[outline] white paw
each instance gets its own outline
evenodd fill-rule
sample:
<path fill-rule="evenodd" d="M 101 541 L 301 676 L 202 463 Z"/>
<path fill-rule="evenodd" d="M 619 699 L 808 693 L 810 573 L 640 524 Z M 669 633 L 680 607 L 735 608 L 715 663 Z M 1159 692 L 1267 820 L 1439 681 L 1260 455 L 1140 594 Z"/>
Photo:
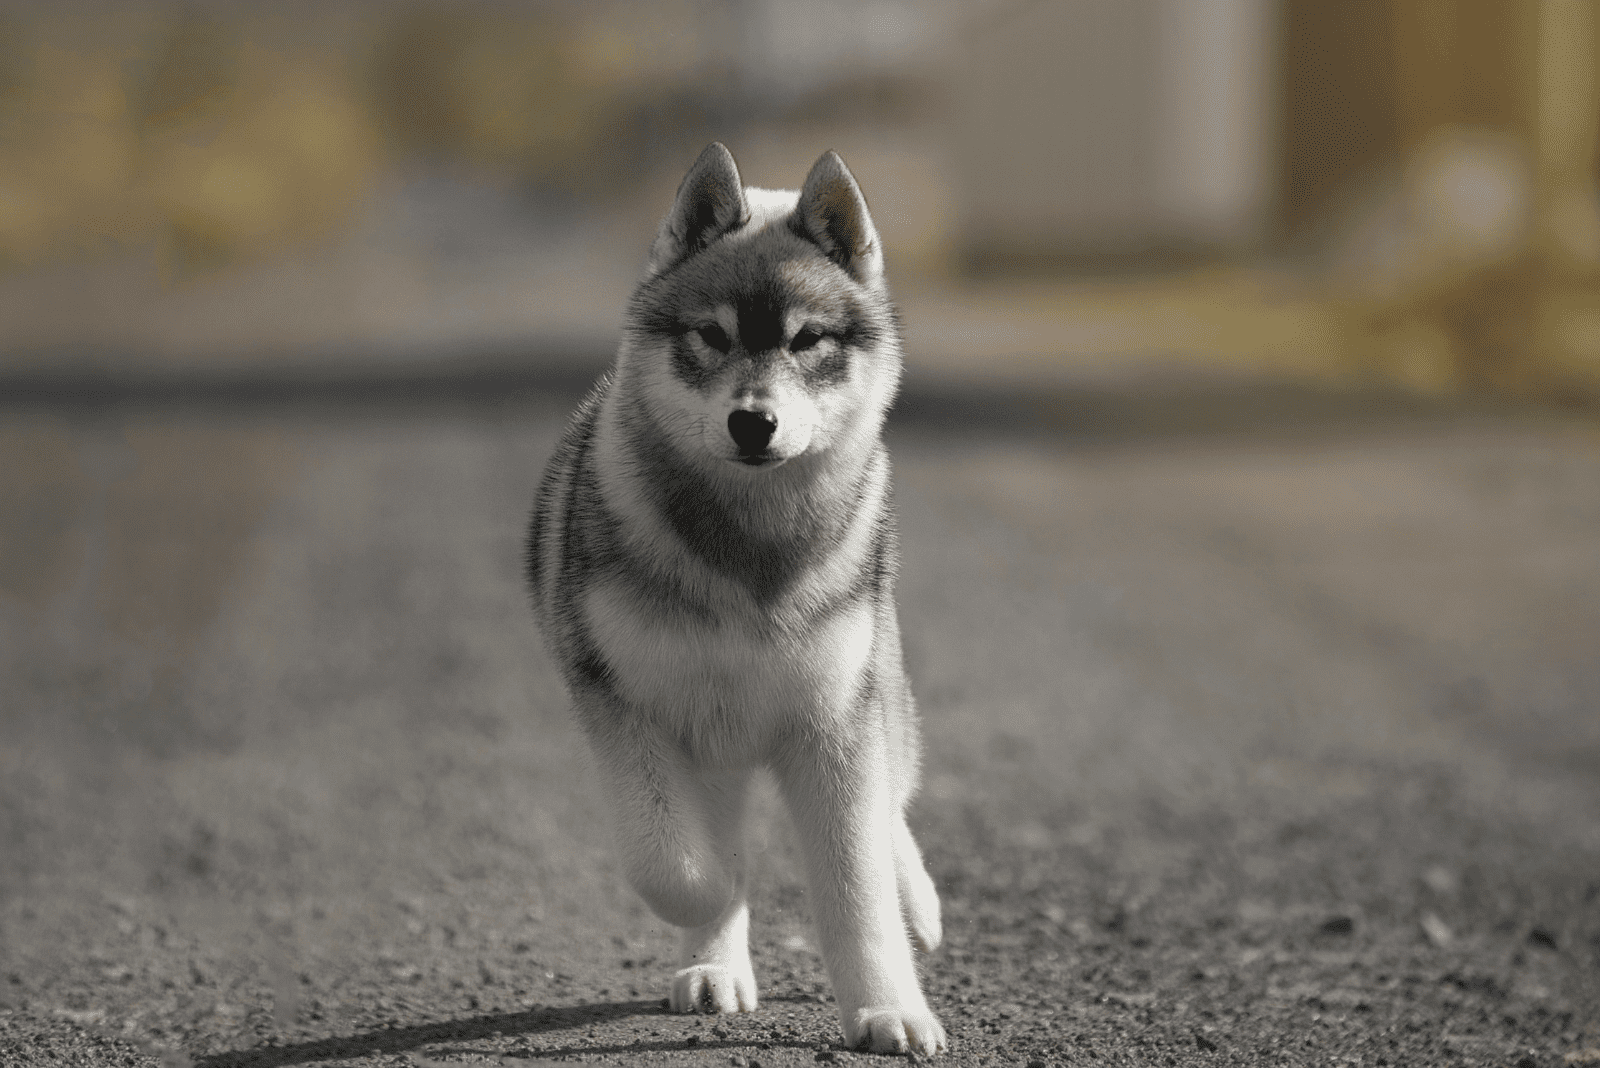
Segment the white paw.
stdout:
<path fill-rule="evenodd" d="M 673 976 L 670 999 L 671 1011 L 682 1013 L 694 1012 L 703 1008 L 719 1013 L 749 1012 L 757 1009 L 757 994 L 753 974 L 715 965 L 696 965 L 681 969 Z"/>
<path fill-rule="evenodd" d="M 851 1020 L 846 1021 L 846 1044 L 856 1048 L 865 1047 L 874 1053 L 913 1052 L 923 1056 L 931 1056 L 947 1048 L 946 1034 L 937 1019 L 928 1011 L 914 1012 L 891 1008 L 864 1008 L 856 1012 Z"/>

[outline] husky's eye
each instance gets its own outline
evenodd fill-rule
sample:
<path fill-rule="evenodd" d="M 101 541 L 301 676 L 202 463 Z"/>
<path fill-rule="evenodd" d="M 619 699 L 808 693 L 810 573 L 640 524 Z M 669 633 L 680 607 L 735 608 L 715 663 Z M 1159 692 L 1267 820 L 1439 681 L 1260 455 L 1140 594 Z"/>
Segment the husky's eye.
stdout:
<path fill-rule="evenodd" d="M 725 353 L 729 351 L 731 344 L 729 337 L 719 325 L 713 324 L 708 324 L 697 328 L 696 332 L 704 343 L 709 347 L 720 352 Z"/>
<path fill-rule="evenodd" d="M 812 348 L 821 340 L 822 336 L 819 332 L 810 327 L 803 327 L 793 338 L 788 347 L 791 352 L 801 352 Z"/>

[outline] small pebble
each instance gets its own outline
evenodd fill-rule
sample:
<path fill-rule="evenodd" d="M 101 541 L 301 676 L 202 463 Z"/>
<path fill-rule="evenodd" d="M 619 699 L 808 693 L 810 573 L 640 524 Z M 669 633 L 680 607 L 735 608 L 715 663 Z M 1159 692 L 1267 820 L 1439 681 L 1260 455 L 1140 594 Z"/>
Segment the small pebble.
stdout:
<path fill-rule="evenodd" d="M 1543 926 L 1535 926 L 1528 935 L 1528 942 L 1552 950 L 1558 949 L 1558 943 L 1555 934 Z"/>
<path fill-rule="evenodd" d="M 1431 912 L 1424 912 L 1420 919 L 1420 925 L 1425 935 L 1430 942 L 1437 947 L 1444 948 L 1454 941 L 1454 934 L 1451 930 L 1438 916 Z"/>
<path fill-rule="evenodd" d="M 748 1068 L 749 1063 L 746 1057 L 740 1054 L 733 1054 L 728 1061 L 733 1068 Z"/>
<path fill-rule="evenodd" d="M 1321 926 L 1321 931 L 1326 934 L 1337 935 L 1347 935 L 1353 933 L 1354 927 L 1354 921 L 1352 917 L 1345 915 L 1339 915 L 1328 918 Z"/>

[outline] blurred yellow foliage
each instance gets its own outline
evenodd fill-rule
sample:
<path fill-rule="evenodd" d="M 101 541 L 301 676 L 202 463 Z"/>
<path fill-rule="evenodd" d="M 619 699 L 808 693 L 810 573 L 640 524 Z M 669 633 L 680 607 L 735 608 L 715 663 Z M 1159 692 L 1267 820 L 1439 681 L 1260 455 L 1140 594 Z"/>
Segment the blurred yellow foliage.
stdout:
<path fill-rule="evenodd" d="M 367 191 L 383 156 L 369 113 L 342 72 L 327 56 L 282 54 L 245 42 L 237 52 L 237 72 L 231 90 L 210 107 L 190 112 L 176 122 L 151 125 L 144 136 L 146 192 L 163 222 L 163 263 L 181 270 L 231 260 L 244 252 L 265 249 L 324 233 L 339 222 Z"/>
<path fill-rule="evenodd" d="M 237 8 L 205 14 L 133 7 L 106 10 L 95 20 L 41 13 L 0 25 L 0 268 L 154 247 L 169 280 L 326 234 L 350 215 L 387 161 L 399 154 L 432 155 L 589 192 L 619 173 L 609 140 L 626 116 L 634 85 L 654 69 L 633 35 L 602 24 L 561 21 L 533 10 L 512 14 L 489 8 L 424 7 L 387 16 L 379 9 L 311 16 L 303 26 Z"/>
<path fill-rule="evenodd" d="M 573 191 L 590 191 L 617 178 L 613 167 L 618 131 L 641 101 L 637 88 L 659 75 L 636 35 L 604 22 L 577 22 L 530 10 L 511 20 L 495 9 L 422 8 L 399 18 L 380 39 L 372 86 L 388 139 L 399 149 L 461 160 L 514 173 Z"/>
<path fill-rule="evenodd" d="M 366 106 L 341 57 L 301 44 L 277 48 L 252 43 L 243 28 L 147 16 L 121 19 L 120 33 L 41 21 L 8 28 L 13 41 L 8 91 L 0 103 L 0 262 L 18 265 L 152 245 L 161 248 L 164 266 L 178 273 L 323 233 L 346 213 L 368 186 L 382 153 Z"/>
<path fill-rule="evenodd" d="M 133 184 L 137 144 L 115 55 L 74 53 L 41 41 L 32 51 L 27 68 L 12 73 L 13 88 L 0 103 L 4 133 L 0 141 L 0 258 L 28 263 L 52 251 L 80 251 L 106 238 L 115 238 L 137 228 L 136 211 L 128 195 Z"/>

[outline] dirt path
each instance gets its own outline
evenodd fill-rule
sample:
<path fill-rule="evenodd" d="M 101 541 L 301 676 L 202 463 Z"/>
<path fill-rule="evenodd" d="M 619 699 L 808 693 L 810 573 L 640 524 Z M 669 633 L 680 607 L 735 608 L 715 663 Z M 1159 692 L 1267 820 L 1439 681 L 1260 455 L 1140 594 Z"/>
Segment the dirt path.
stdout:
<path fill-rule="evenodd" d="M 913 821 L 946 904 L 947 946 L 927 961 L 926 984 L 953 1037 L 948 1064 L 1600 1065 L 1600 444 L 1591 432 L 1500 426 L 1268 444 L 1194 439 L 1074 450 L 1040 441 L 948 438 L 916 425 L 894 433 L 906 560 L 901 595 L 908 657 L 928 732 L 928 779 Z M 599 802 L 517 583 L 520 523 L 562 408 L 535 404 L 495 412 L 217 417 L 149 413 L 7 420 L 0 504 L 0 1064 L 372 1065 L 568 1061 L 776 1066 L 865 1060 L 843 1049 L 786 826 L 766 795 L 756 845 L 754 957 L 765 1006 L 744 1018 L 669 1017 L 659 1009 L 673 961 L 670 935 L 618 881 Z"/>

